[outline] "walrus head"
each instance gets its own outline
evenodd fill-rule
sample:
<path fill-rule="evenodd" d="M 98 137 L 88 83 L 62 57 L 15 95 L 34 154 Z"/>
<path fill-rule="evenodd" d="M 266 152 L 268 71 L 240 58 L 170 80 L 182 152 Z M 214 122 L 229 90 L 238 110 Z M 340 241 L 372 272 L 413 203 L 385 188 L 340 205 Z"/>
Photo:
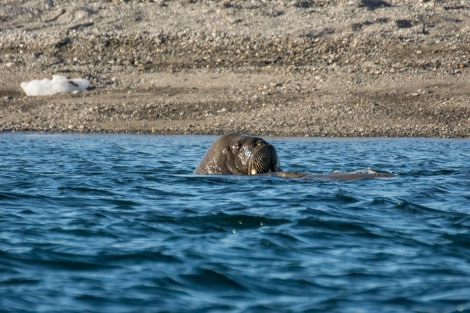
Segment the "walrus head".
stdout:
<path fill-rule="evenodd" d="M 253 175 L 281 171 L 274 146 L 268 143 L 264 139 L 258 137 L 244 136 L 236 134 L 229 134 L 220 138 L 209 148 L 204 157 L 194 172 L 197 174 L 226 174 Z"/>

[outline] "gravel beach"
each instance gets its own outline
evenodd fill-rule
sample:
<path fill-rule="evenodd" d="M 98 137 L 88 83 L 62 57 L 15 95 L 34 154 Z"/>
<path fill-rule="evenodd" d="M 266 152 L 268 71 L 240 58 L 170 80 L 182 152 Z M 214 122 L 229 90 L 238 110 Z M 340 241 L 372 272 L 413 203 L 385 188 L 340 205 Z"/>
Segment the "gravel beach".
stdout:
<path fill-rule="evenodd" d="M 398 137 L 470 137 L 470 1 L 378 0 L 246 1 L 167 1 L 3 0 L 0 6 L 0 131 L 101 132 L 173 134 L 222 134 L 232 132 L 276 136 L 315 136 L 356 137 L 371 136 Z M 59 75 L 90 80 L 90 87 L 83 92 L 34 97 L 26 96 L 20 86 L 20 82 L 53 77 Z"/>

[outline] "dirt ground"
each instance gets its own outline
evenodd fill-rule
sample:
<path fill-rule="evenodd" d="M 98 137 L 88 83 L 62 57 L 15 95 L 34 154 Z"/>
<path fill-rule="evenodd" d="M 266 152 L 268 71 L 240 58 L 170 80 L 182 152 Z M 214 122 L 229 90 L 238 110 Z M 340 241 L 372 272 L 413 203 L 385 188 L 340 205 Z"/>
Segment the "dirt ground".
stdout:
<path fill-rule="evenodd" d="M 57 0 L 53 1 L 3 0 L 0 12 L 0 131 L 105 132 L 176 134 L 222 134 L 232 132 L 261 135 L 286 136 L 395 136 L 470 137 L 470 1 L 399 0 L 225 1 L 114 1 Z M 90 86 L 85 92 L 35 97 L 26 96 L 20 86 L 20 82 L 51 77 L 54 75 L 90 79 Z"/>

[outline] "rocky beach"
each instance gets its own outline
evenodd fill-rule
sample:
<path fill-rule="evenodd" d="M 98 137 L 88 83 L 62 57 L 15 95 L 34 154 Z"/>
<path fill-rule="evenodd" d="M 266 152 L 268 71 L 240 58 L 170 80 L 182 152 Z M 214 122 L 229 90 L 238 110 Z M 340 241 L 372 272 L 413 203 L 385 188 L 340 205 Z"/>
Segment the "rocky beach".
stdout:
<path fill-rule="evenodd" d="M 419 136 L 460 138 L 470 136 L 470 0 L 321 0 L 299 1 L 165 1 L 3 0 L 0 6 L 0 131 L 102 132 L 173 134 L 222 134 L 232 132 L 270 136 L 411 137 Z M 52 77 L 54 75 L 87 79 L 91 84 L 84 92 L 28 97 L 20 86 L 21 82 Z"/>

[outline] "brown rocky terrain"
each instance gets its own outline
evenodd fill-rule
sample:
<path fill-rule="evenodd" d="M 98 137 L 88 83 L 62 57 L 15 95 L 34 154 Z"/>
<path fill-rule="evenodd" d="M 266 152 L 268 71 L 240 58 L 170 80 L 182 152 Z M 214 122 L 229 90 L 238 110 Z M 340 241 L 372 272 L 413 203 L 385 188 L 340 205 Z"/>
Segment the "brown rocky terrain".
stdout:
<path fill-rule="evenodd" d="M 470 1 L 374 0 L 248 1 L 110 1 L 58 0 L 50 1 L 2 0 L 0 12 L 0 131 L 111 132 L 178 134 L 219 134 L 231 132 L 280 136 L 405 136 L 470 137 Z M 90 80 L 90 87 L 85 92 L 36 97 L 26 96 L 20 86 L 21 81 L 49 78 L 56 74 Z"/>

